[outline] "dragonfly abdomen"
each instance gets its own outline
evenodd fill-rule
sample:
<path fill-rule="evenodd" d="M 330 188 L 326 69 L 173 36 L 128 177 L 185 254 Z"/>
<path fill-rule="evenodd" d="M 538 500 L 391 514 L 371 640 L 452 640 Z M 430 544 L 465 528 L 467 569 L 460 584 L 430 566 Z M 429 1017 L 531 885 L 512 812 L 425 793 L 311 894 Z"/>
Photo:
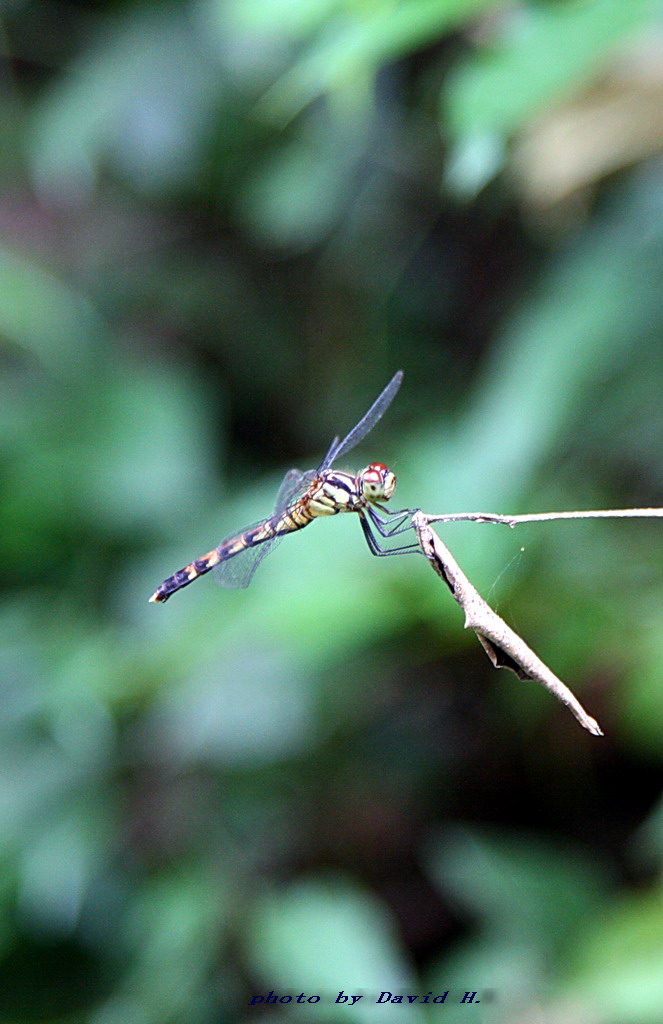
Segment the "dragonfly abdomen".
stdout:
<path fill-rule="evenodd" d="M 214 549 L 176 572 L 164 581 L 150 598 L 150 602 L 164 602 L 174 593 L 210 570 L 219 562 L 219 549 Z"/>
<path fill-rule="evenodd" d="M 252 547 L 274 538 L 302 528 L 312 521 L 313 517 L 304 503 L 300 501 L 276 520 L 270 519 L 236 536 L 223 541 L 217 548 L 200 557 L 178 571 L 164 581 L 151 597 L 149 601 L 163 603 L 174 593 L 193 582 L 202 575 L 210 571 L 221 562 L 226 561 L 248 548 Z"/>

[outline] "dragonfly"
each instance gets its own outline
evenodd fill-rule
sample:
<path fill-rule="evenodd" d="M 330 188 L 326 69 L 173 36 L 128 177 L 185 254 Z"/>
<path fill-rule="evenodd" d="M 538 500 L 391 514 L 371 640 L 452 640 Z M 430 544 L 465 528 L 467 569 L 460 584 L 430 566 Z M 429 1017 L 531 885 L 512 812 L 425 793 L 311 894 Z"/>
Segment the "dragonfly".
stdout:
<path fill-rule="evenodd" d="M 398 371 L 365 414 L 343 439 L 336 436 L 318 469 L 302 472 L 292 468 L 286 475 L 279 489 L 272 515 L 223 540 L 216 548 L 195 560 L 166 579 L 148 600 L 162 604 L 174 594 L 211 570 L 222 587 L 247 588 L 260 564 L 286 535 L 302 529 L 318 518 L 349 512 L 357 513 L 370 551 L 375 556 L 395 555 L 419 549 L 415 543 L 393 547 L 383 545 L 382 540 L 394 537 L 410 528 L 414 510 L 406 509 L 395 511 L 386 508 L 383 503 L 392 497 L 396 483 L 396 475 L 383 463 L 373 462 L 355 475 L 331 469 L 334 463 L 357 446 L 380 420 L 393 400 L 402 382 L 403 372 Z"/>

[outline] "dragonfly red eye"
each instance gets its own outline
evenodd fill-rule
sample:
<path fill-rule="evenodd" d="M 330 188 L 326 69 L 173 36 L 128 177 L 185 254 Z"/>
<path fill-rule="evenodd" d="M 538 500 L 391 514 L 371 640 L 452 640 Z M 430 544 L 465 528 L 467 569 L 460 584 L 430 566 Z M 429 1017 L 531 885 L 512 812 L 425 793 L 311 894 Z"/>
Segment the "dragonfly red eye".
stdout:
<path fill-rule="evenodd" d="M 371 501 L 389 500 L 393 493 L 396 482 L 395 474 L 385 465 L 381 463 L 372 463 L 358 475 L 361 482 L 361 489 L 365 497 Z"/>

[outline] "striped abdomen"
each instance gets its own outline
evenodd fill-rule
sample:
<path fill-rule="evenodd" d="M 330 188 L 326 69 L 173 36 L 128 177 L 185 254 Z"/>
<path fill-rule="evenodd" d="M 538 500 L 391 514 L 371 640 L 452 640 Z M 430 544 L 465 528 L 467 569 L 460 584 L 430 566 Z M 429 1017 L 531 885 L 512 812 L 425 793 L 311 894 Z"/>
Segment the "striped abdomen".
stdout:
<path fill-rule="evenodd" d="M 223 541 L 217 548 L 198 558 L 172 575 L 161 584 L 149 600 L 153 602 L 164 602 L 174 593 L 208 572 L 221 562 L 229 559 L 247 549 L 274 538 L 303 528 L 315 518 L 315 513 L 309 511 L 308 494 L 278 518 L 269 519 L 236 536 Z"/>
<path fill-rule="evenodd" d="M 233 537 L 224 540 L 219 546 L 178 571 L 162 583 L 149 600 L 153 602 L 164 602 L 174 593 L 225 561 L 247 549 L 288 533 L 304 528 L 315 518 L 332 515 L 342 512 L 355 511 L 365 506 L 366 500 L 358 486 L 356 477 L 342 472 L 325 471 L 313 480 L 308 489 L 297 501 L 283 512 Z"/>

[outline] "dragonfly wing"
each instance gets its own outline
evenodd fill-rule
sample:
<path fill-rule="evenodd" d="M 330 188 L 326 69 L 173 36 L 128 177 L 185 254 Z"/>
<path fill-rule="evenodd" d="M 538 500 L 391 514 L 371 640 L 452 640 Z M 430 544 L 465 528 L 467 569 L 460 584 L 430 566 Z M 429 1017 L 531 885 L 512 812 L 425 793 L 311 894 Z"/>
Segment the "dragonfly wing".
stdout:
<path fill-rule="evenodd" d="M 403 372 L 399 370 L 362 418 L 340 443 L 333 443 L 319 470 L 321 472 L 327 469 L 334 461 L 354 448 L 369 432 L 383 415 L 393 400 L 402 382 Z"/>
<path fill-rule="evenodd" d="M 340 439 L 338 434 L 333 440 L 327 453 L 320 467 L 320 471 L 321 471 L 328 467 L 332 462 L 334 458 L 334 454 L 339 445 Z"/>
<path fill-rule="evenodd" d="M 261 544 L 246 548 L 231 558 L 220 562 L 213 570 L 214 577 L 217 583 L 226 588 L 233 589 L 242 589 L 248 587 L 256 571 L 263 560 L 282 540 L 284 536 L 277 536 Z"/>
<path fill-rule="evenodd" d="M 261 544 L 246 548 L 230 558 L 220 562 L 213 571 L 215 579 L 221 586 L 234 589 L 242 589 L 248 586 L 261 563 L 278 545 L 285 535 L 281 535 L 269 539 Z M 303 472 L 292 468 L 285 476 L 280 486 L 275 503 L 273 519 L 278 518 L 293 501 L 302 495 L 316 475 L 314 470 Z M 248 532 L 263 523 L 259 522 L 246 528 L 243 533 Z"/>
<path fill-rule="evenodd" d="M 279 488 L 275 502 L 274 509 L 275 514 L 282 513 L 291 504 L 305 492 L 310 484 L 317 474 L 317 471 L 311 470 L 305 472 L 295 469 L 291 469 L 285 476 Z"/>

